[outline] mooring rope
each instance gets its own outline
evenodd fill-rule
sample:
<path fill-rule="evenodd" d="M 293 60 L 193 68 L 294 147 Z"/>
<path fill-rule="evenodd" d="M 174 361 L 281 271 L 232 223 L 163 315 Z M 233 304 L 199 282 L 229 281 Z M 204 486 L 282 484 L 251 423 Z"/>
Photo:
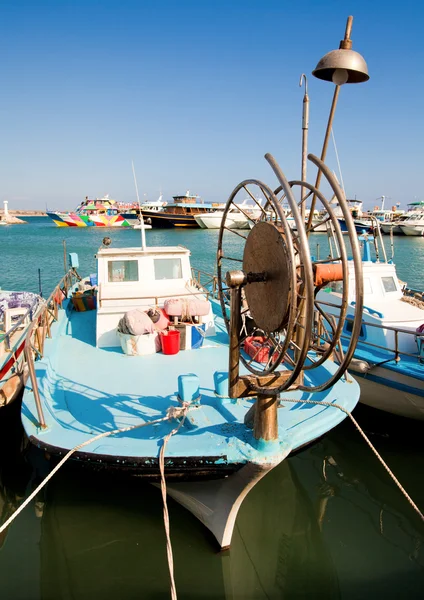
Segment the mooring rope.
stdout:
<path fill-rule="evenodd" d="M 386 463 L 351 413 L 350 411 L 337 404 L 325 401 L 317 401 L 302 399 L 293 399 L 281 398 L 280 400 L 283 405 L 286 402 L 314 404 L 337 408 L 343 412 L 348 416 L 371 449 L 397 486 L 407 500 L 423 521 L 424 521 L 424 515 L 412 499 Z"/>
<path fill-rule="evenodd" d="M 166 445 L 171 437 L 178 432 L 184 423 L 186 418 L 189 406 L 189 402 L 183 402 L 181 408 L 177 407 L 172 407 L 169 411 L 178 411 L 178 415 L 174 418 L 181 417 L 182 418 L 177 427 L 172 430 L 163 440 L 162 446 L 160 450 L 159 459 L 159 464 L 161 479 L 161 490 L 163 502 L 164 528 L 165 526 L 166 544 L 169 572 L 171 588 L 171 600 L 177 600 L 177 595 L 174 576 L 174 571 L 173 554 L 170 533 L 170 526 L 168 509 L 167 504 L 167 493 L 165 477 L 165 468 L 164 461 Z"/>
<path fill-rule="evenodd" d="M 154 420 L 133 425 L 104 432 L 95 436 L 71 449 L 52 470 L 47 476 L 18 508 L 9 518 L 5 523 L 0 526 L 0 534 L 6 529 L 50 480 L 73 454 L 82 448 L 98 440 L 112 435 L 129 431 L 150 425 L 154 425 L 174 418 L 184 417 L 178 427 L 165 437 L 166 441 L 178 430 L 184 421 L 188 410 L 188 404 L 184 403 L 182 407 L 176 407 L 172 406 L 168 408 L 165 416 Z"/>
<path fill-rule="evenodd" d="M 172 546 L 170 536 L 170 527 L 168 510 L 167 505 L 167 497 L 164 459 L 166 446 L 170 438 L 177 433 L 185 421 L 190 404 L 189 402 L 183 402 L 181 407 L 172 406 L 168 408 L 164 417 L 158 419 L 108 431 L 99 434 L 72 448 L 52 470 L 49 474 L 37 487 L 0 528 L 0 535 L 11 524 L 20 513 L 31 501 L 73 454 L 82 448 L 98 440 L 112 435 L 129 431 L 146 426 L 157 424 L 164 421 L 174 419 L 181 419 L 177 427 L 172 430 L 163 440 L 159 456 L 159 464 L 161 480 L 161 489 L 163 501 L 164 526 L 165 530 L 168 562 L 171 588 L 171 596 L 172 600 L 177 600 L 177 596 L 174 575 Z"/>
<path fill-rule="evenodd" d="M 161 480 L 161 488 L 163 503 L 164 525 L 165 529 L 167 553 L 171 590 L 171 600 L 177 600 L 177 595 L 174 576 L 173 554 L 170 533 L 169 515 L 167 505 L 167 498 L 165 474 L 165 452 L 167 444 L 170 438 L 177 433 L 184 423 L 190 406 L 189 402 L 183 402 L 181 407 L 172 406 L 168 408 L 165 416 L 155 420 L 138 424 L 101 433 L 72 448 L 52 470 L 49 474 L 0 528 L 0 534 L 6 529 L 73 454 L 82 448 L 96 441 L 105 437 L 173 419 L 181 419 L 177 427 L 165 436 L 159 455 L 159 465 Z M 423 514 L 385 462 L 356 420 L 348 410 L 338 404 L 324 401 L 305 400 L 282 398 L 280 402 L 303 403 L 338 408 L 349 417 L 366 442 L 402 493 L 419 516 L 424 520 Z"/>

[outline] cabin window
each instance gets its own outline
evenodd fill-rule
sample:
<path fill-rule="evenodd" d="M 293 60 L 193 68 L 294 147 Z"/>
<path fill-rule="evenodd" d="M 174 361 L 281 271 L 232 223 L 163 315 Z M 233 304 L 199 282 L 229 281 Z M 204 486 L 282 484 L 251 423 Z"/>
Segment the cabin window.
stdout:
<path fill-rule="evenodd" d="M 393 277 L 382 277 L 382 281 L 385 293 L 386 292 L 393 292 L 397 291 L 396 285 Z"/>
<path fill-rule="evenodd" d="M 108 261 L 108 282 L 125 282 L 138 281 L 138 260 L 114 260 L 112 261 Z"/>
<path fill-rule="evenodd" d="M 182 267 L 180 258 L 168 258 L 166 259 L 154 259 L 154 264 L 155 280 L 172 279 L 182 279 Z"/>

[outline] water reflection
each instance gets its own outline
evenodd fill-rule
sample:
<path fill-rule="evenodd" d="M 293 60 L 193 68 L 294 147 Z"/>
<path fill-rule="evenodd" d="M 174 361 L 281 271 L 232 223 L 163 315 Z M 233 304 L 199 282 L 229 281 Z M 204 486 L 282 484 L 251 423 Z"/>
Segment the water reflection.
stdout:
<path fill-rule="evenodd" d="M 192 515 L 170 499 L 171 533 L 174 551 L 176 584 L 179 598 L 267 599 L 294 598 L 368 598 L 404 596 L 418 599 L 422 590 L 424 557 L 422 524 L 350 424 L 346 421 L 319 442 L 286 461 L 266 477 L 250 494 L 240 510 L 230 552 L 217 553 L 212 537 Z M 26 508 L 0 540 L 0 597 L 9 599 L 42 600 L 132 598 L 170 598 L 160 491 L 140 480 L 99 475 L 78 468 L 63 470 L 49 483 L 46 493 Z M 0 421 L 0 506 L 2 522 L 47 472 L 44 456 L 25 444 L 18 422 L 19 406 L 6 424 L 4 417 Z M 402 423 L 409 428 L 404 432 L 397 423 L 369 409 L 360 409 L 357 416 L 418 504 L 424 505 L 424 493 L 419 481 L 424 464 L 419 437 L 421 424 Z"/>
<path fill-rule="evenodd" d="M 329 541 L 343 599 L 374 596 L 420 598 L 424 581 L 424 528 L 420 518 L 408 503 L 351 423 L 347 420 L 318 443 L 292 460 L 295 470 L 304 482 L 310 496 L 314 500 L 323 538 Z M 360 405 L 355 411 L 355 416 L 405 488 L 421 509 L 424 505 L 424 490 L 421 482 L 424 463 L 422 448 L 423 424 L 385 414 Z"/>

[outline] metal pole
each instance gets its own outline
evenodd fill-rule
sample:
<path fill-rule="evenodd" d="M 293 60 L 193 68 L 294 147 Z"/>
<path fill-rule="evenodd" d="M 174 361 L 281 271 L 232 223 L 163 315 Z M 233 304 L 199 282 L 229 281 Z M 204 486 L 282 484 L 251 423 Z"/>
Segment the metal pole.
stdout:
<path fill-rule="evenodd" d="M 66 240 L 63 240 L 63 255 L 64 265 L 64 269 L 65 275 L 67 272 L 67 257 L 66 244 Z"/>
<path fill-rule="evenodd" d="M 303 72 L 298 86 L 302 86 L 303 79 L 305 82 L 305 92 L 303 100 L 302 125 L 302 153 L 301 176 L 301 181 L 306 181 L 307 171 L 307 157 L 308 139 L 309 117 L 309 99 L 307 91 L 307 78 Z M 303 221 L 305 221 L 306 213 L 306 208 L 304 200 L 307 191 L 303 186 L 301 189 L 301 214 Z"/>
<path fill-rule="evenodd" d="M 31 353 L 31 349 L 29 341 L 27 336 L 24 351 L 27 365 L 28 365 L 29 374 L 32 386 L 35 401 L 37 412 L 39 424 L 41 428 L 45 429 L 47 426 L 45 422 L 38 387 L 37 380 L 34 367 L 33 359 Z"/>
<path fill-rule="evenodd" d="M 269 441 L 278 439 L 278 420 L 277 416 L 278 402 L 277 396 L 257 394 L 256 408 L 254 418 L 254 439 L 261 440 Z"/>
<path fill-rule="evenodd" d="M 38 272 L 38 278 L 39 290 L 39 294 L 42 298 L 43 296 L 42 289 L 41 274 L 41 270 L 39 267 Z"/>
<path fill-rule="evenodd" d="M 330 135 L 333 123 L 336 108 L 339 94 L 340 90 L 340 86 L 336 85 L 334 93 L 331 107 L 325 135 L 320 159 L 324 162 L 326 157 Z M 307 230 L 311 227 L 314 209 L 315 209 L 316 199 L 315 193 L 312 198 L 309 216 L 307 226 Z M 319 189 L 322 173 L 322 172 L 319 168 L 317 175 L 315 186 L 318 190 Z"/>
<path fill-rule="evenodd" d="M 230 293 L 230 330 L 229 335 L 230 339 L 229 358 L 229 396 L 232 397 L 233 390 L 236 388 L 239 378 L 240 341 L 241 319 L 240 313 L 241 299 L 241 286 L 232 287 Z"/>
<path fill-rule="evenodd" d="M 307 156 L 308 138 L 309 116 L 309 99 L 307 91 L 307 79 L 305 74 L 302 74 L 300 80 L 299 85 L 302 86 L 303 78 L 305 81 L 305 92 L 303 100 L 302 125 L 302 152 L 301 175 L 301 181 L 306 181 L 307 173 Z M 302 349 L 304 337 L 304 327 L 306 319 L 305 310 L 305 303 L 301 301 L 299 309 L 299 325 L 296 331 L 295 339 L 297 347 Z M 306 223 L 306 202 L 305 198 L 308 192 L 307 188 L 301 186 L 301 200 L 300 211 L 302 224 L 302 228 Z M 295 360 L 299 360 L 299 352 L 296 348 L 295 353 Z"/>

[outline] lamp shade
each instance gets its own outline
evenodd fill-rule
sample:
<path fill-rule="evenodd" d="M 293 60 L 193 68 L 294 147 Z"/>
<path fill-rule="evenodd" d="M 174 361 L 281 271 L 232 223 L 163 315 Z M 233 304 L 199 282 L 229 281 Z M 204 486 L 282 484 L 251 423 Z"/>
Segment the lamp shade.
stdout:
<path fill-rule="evenodd" d="M 359 83 L 367 81 L 369 78 L 367 65 L 363 57 L 357 52 L 350 49 L 337 49 L 326 54 L 318 63 L 315 69 L 312 73 L 315 77 L 325 81 L 331 81 L 339 85 L 343 83 Z"/>

